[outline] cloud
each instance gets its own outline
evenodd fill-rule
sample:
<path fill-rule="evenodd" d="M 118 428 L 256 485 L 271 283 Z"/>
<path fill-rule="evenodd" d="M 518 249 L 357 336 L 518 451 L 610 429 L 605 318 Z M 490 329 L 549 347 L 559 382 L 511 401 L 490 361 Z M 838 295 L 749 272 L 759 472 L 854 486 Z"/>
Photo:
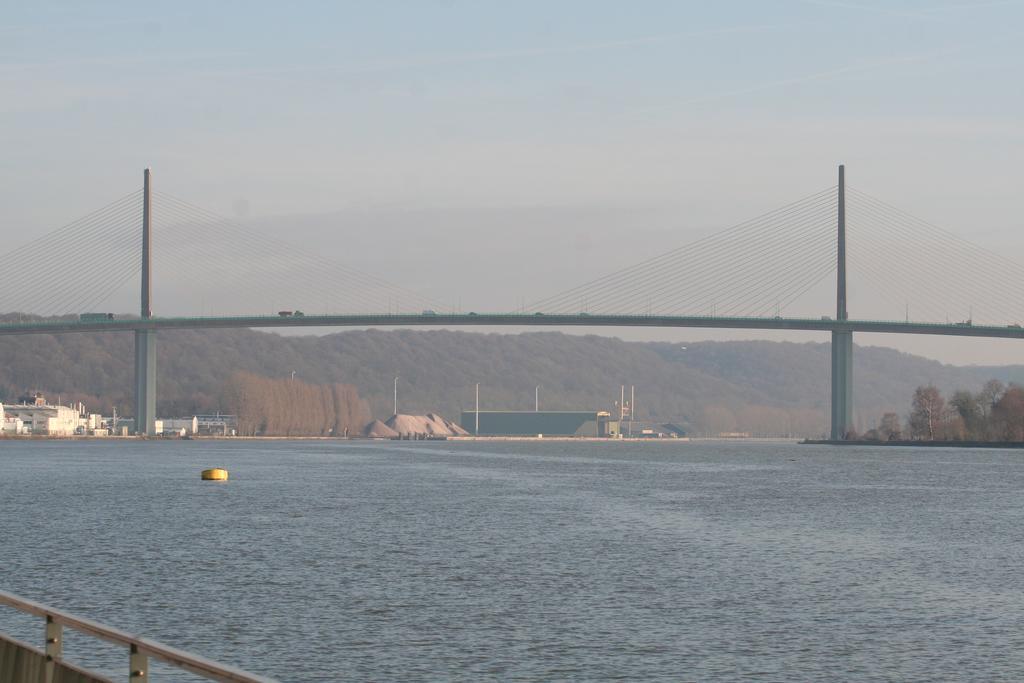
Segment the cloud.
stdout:
<path fill-rule="evenodd" d="M 1021 4 L 1019 0 L 991 0 L 986 2 L 964 3 L 931 6 L 915 11 L 894 8 L 890 6 L 868 5 L 842 0 L 795 0 L 803 4 L 833 8 L 848 9 L 896 17 L 947 23 L 953 19 L 937 16 L 943 12 Z"/>
<path fill-rule="evenodd" d="M 812 82 L 824 82 L 847 75 L 872 71 L 901 64 L 920 63 L 959 52 L 965 49 L 980 45 L 988 46 L 1017 39 L 1024 33 L 1017 32 L 999 37 L 991 37 L 982 42 L 975 41 L 963 43 L 946 48 L 926 52 L 882 58 L 847 65 L 819 72 L 765 81 L 738 88 L 711 93 L 677 102 L 631 110 L 627 114 L 647 113 L 669 109 L 691 104 L 697 104 Z"/>
<path fill-rule="evenodd" d="M 673 42 L 690 38 L 777 30 L 781 26 L 773 24 L 728 27 L 686 32 L 601 41 L 486 51 L 430 55 L 421 55 L 362 64 L 306 65 L 230 70 L 209 72 L 204 75 L 226 77 L 263 77 L 284 76 L 311 72 L 345 74 L 353 75 L 445 66 L 575 54 Z"/>
<path fill-rule="evenodd" d="M 0 74 L 13 74 L 32 71 L 70 67 L 113 67 L 140 64 L 169 63 L 183 63 L 246 56 L 248 52 L 238 51 L 218 51 L 214 52 L 200 52 L 157 54 L 142 54 L 71 59 L 50 61 L 0 64 Z"/>

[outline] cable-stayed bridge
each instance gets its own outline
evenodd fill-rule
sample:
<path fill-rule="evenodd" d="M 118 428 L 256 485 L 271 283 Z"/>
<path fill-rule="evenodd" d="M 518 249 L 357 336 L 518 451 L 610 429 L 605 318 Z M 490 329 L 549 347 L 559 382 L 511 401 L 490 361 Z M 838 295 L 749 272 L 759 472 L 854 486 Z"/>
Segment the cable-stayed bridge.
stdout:
<path fill-rule="evenodd" d="M 873 332 L 1003 338 L 1024 338 L 1024 269 L 1012 261 L 846 185 L 842 166 L 837 184 L 738 225 L 547 297 L 514 312 L 462 312 L 440 305 L 423 295 L 280 238 L 273 238 L 175 197 L 154 191 L 148 169 L 142 188 L 51 233 L 0 256 L 0 309 L 14 312 L 0 319 L 0 335 L 131 330 L 135 335 L 135 422 L 140 433 L 153 434 L 156 412 L 156 334 L 161 329 L 231 327 L 439 326 L 672 327 L 818 331 L 832 334 L 831 438 L 842 440 L 852 427 L 853 332 Z M 98 314 L 132 291 L 141 291 L 139 317 Z M 158 277 L 160 300 L 180 306 L 168 315 L 154 316 L 153 288 Z M 849 317 L 847 299 L 869 314 Z M 202 311 L 181 309 L 181 302 L 198 302 Z"/>

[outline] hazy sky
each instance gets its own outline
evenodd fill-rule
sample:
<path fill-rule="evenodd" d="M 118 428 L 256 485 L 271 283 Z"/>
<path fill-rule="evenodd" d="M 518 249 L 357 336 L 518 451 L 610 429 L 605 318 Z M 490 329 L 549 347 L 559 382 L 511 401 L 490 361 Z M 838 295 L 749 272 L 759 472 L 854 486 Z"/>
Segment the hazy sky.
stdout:
<path fill-rule="evenodd" d="M 328 2 L 0 3 L 0 229 L 8 246 L 44 233 L 139 187 L 142 167 L 153 166 L 158 187 L 191 202 L 334 253 L 337 258 L 464 308 L 507 310 L 832 185 L 837 163 L 846 163 L 850 184 L 1024 263 L 1024 224 L 1019 206 L 1024 150 L 1024 1 L 763 0 L 756 2 L 548 2 Z M 1007 343 L 862 336 L 861 343 L 883 343 L 958 362 L 1024 362 L 1024 345 Z M 706 331 L 654 333 L 657 338 L 706 338 Z M 367 249 L 367 225 L 381 249 Z"/>

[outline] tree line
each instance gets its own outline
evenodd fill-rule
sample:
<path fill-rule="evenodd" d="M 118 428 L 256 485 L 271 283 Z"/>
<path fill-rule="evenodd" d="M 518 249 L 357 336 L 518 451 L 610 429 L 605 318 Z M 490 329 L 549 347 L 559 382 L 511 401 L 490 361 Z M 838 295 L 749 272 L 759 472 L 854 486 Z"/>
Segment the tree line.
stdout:
<path fill-rule="evenodd" d="M 410 414 L 433 412 L 452 418 L 474 405 L 475 385 L 479 383 L 483 409 L 533 410 L 536 385 L 540 385 L 540 409 L 617 410 L 621 384 L 636 385 L 637 420 L 677 423 L 695 435 L 745 431 L 758 436 L 797 435 L 815 437 L 827 430 L 830 351 L 828 343 L 728 342 L 629 342 L 605 337 L 565 335 L 552 332 L 495 335 L 441 330 L 356 330 L 321 336 L 284 336 L 247 329 L 161 330 L 157 364 L 157 414 L 163 418 L 232 411 L 223 401 L 224 384 L 235 370 L 263 376 L 303 379 L 320 384 L 353 384 L 376 416 L 390 416 L 393 411 L 393 380 L 400 375 L 400 411 Z M 14 402 L 27 391 L 40 391 L 55 400 L 84 403 L 92 411 L 131 417 L 133 409 L 133 336 L 122 332 L 0 337 L 0 402 Z M 949 396 L 954 387 L 976 387 L 990 377 L 1024 382 L 1024 367 L 992 368 L 956 367 L 878 347 L 858 347 L 856 414 L 874 417 L 893 410 L 906 422 L 906 403 L 924 376 Z"/>
<path fill-rule="evenodd" d="M 997 380 L 990 380 L 976 393 L 959 389 L 947 400 L 935 386 L 919 386 L 912 395 L 911 410 L 904 429 L 897 414 L 890 412 L 883 415 L 877 427 L 863 435 L 867 440 L 904 440 L 997 441 L 1024 441 L 1024 387 L 1013 383 L 1006 385 Z"/>
<path fill-rule="evenodd" d="M 238 434 L 245 436 L 265 435 L 286 436 L 339 436 L 358 435 L 371 419 L 369 407 L 366 401 L 360 398 L 357 389 L 352 385 L 340 383 L 317 385 L 290 378 L 270 378 L 242 371 L 232 374 L 224 385 L 223 401 L 230 411 L 238 416 Z"/>

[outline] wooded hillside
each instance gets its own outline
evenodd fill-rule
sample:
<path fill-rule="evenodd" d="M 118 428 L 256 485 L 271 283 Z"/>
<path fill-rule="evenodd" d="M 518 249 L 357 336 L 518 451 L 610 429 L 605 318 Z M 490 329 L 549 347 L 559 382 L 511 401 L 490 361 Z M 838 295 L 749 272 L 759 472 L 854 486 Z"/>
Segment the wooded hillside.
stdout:
<path fill-rule="evenodd" d="M 420 414 L 434 412 L 456 419 L 461 409 L 473 407 L 474 384 L 480 382 L 482 407 L 492 409 L 533 409 L 535 386 L 540 385 L 541 409 L 614 409 L 621 384 L 637 386 L 637 419 L 678 422 L 696 432 L 747 431 L 757 434 L 819 435 L 824 431 L 828 404 L 829 352 L 828 343 L 702 342 L 682 344 L 624 342 L 615 338 L 542 332 L 510 335 L 446 331 L 349 331 L 323 336 L 288 336 L 249 330 L 162 331 L 158 337 L 158 415 L 168 417 L 229 410 L 228 380 L 238 371 L 271 378 L 295 377 L 301 382 L 319 385 L 350 384 L 365 398 L 374 417 L 391 416 L 393 377 L 399 375 L 399 411 Z M 82 400 L 93 410 L 131 414 L 133 338 L 130 333 L 0 336 L 0 401 L 11 401 L 26 390 L 40 390 L 65 402 Z M 920 384 L 932 384 L 944 391 L 963 388 L 977 391 L 987 379 L 1016 380 L 1024 375 L 1021 367 L 957 367 L 879 347 L 856 347 L 854 373 L 857 429 L 863 433 L 887 410 L 907 414 L 907 399 Z"/>

